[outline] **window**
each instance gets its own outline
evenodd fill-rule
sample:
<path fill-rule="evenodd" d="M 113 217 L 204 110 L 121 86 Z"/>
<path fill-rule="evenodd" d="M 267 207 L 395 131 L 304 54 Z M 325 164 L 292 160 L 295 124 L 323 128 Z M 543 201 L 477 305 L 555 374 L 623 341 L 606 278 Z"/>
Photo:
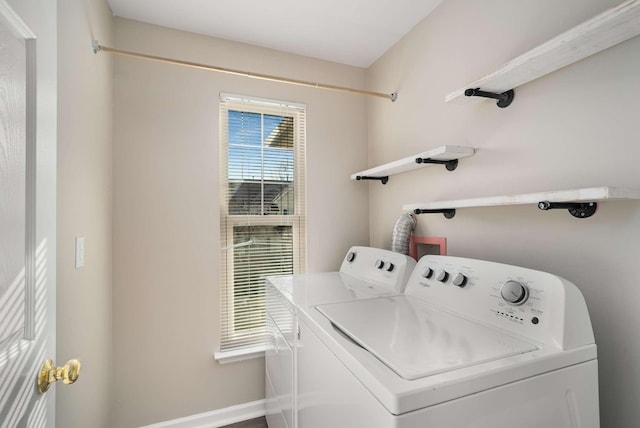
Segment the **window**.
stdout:
<path fill-rule="evenodd" d="M 221 210 L 220 220 L 221 236 L 221 352 L 233 351 L 263 344 L 265 340 L 264 280 L 267 275 L 302 273 L 305 269 L 305 171 L 305 110 L 303 106 L 223 95 L 220 108 L 221 152 L 220 182 Z"/>

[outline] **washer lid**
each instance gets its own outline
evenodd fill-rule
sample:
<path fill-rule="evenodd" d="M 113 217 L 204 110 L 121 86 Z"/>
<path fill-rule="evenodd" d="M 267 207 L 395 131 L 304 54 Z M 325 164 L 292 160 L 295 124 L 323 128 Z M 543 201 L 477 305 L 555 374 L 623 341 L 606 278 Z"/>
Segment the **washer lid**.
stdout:
<path fill-rule="evenodd" d="M 330 320 L 332 325 L 369 352 L 404 379 L 411 380 L 503 358 L 536 350 L 537 346 L 501 332 L 459 317 L 450 313 L 429 306 L 420 300 L 409 296 L 395 296 L 317 306 L 317 310 Z"/>

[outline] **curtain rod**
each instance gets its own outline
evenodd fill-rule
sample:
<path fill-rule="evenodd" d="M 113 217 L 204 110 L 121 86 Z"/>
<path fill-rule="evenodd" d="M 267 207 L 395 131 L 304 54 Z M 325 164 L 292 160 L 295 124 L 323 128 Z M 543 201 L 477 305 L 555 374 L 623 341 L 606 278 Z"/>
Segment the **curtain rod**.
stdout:
<path fill-rule="evenodd" d="M 236 75 L 258 79 L 309 87 L 324 89 L 378 97 L 389 99 L 393 102 L 397 100 L 397 91 L 389 94 L 363 90 L 313 82 L 292 79 L 276 76 L 237 70 L 233 69 L 186 61 L 122 50 L 101 45 L 97 40 L 92 40 L 92 47 L 95 54 L 101 51 L 119 55 L 178 65 L 199 69 Z"/>

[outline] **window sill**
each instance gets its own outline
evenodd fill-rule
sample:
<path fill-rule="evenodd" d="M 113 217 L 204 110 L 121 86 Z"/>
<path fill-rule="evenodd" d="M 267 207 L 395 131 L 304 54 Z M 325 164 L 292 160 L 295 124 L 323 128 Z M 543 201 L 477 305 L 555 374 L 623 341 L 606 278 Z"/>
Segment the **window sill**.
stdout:
<path fill-rule="evenodd" d="M 217 352 L 214 353 L 214 359 L 220 364 L 225 364 L 237 362 L 252 359 L 264 357 L 265 351 L 265 345 L 260 345 L 258 346 L 236 350 Z"/>

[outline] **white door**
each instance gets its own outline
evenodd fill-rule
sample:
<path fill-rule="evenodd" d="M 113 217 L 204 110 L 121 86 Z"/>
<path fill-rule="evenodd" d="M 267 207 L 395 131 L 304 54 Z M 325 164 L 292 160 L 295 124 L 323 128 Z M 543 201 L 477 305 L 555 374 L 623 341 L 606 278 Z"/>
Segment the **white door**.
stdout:
<path fill-rule="evenodd" d="M 46 46 L 5 0 L 0 0 L 0 427 L 26 427 L 51 428 L 55 425 L 53 389 L 42 395 L 36 389 L 36 380 L 44 359 L 55 358 L 55 266 L 56 254 L 55 231 L 55 118 L 55 76 L 43 74 L 42 69 L 50 68 L 51 63 L 40 64 L 43 55 L 37 51 Z M 34 2 L 17 2 L 10 0 L 23 13 L 32 11 L 27 5 Z"/>

